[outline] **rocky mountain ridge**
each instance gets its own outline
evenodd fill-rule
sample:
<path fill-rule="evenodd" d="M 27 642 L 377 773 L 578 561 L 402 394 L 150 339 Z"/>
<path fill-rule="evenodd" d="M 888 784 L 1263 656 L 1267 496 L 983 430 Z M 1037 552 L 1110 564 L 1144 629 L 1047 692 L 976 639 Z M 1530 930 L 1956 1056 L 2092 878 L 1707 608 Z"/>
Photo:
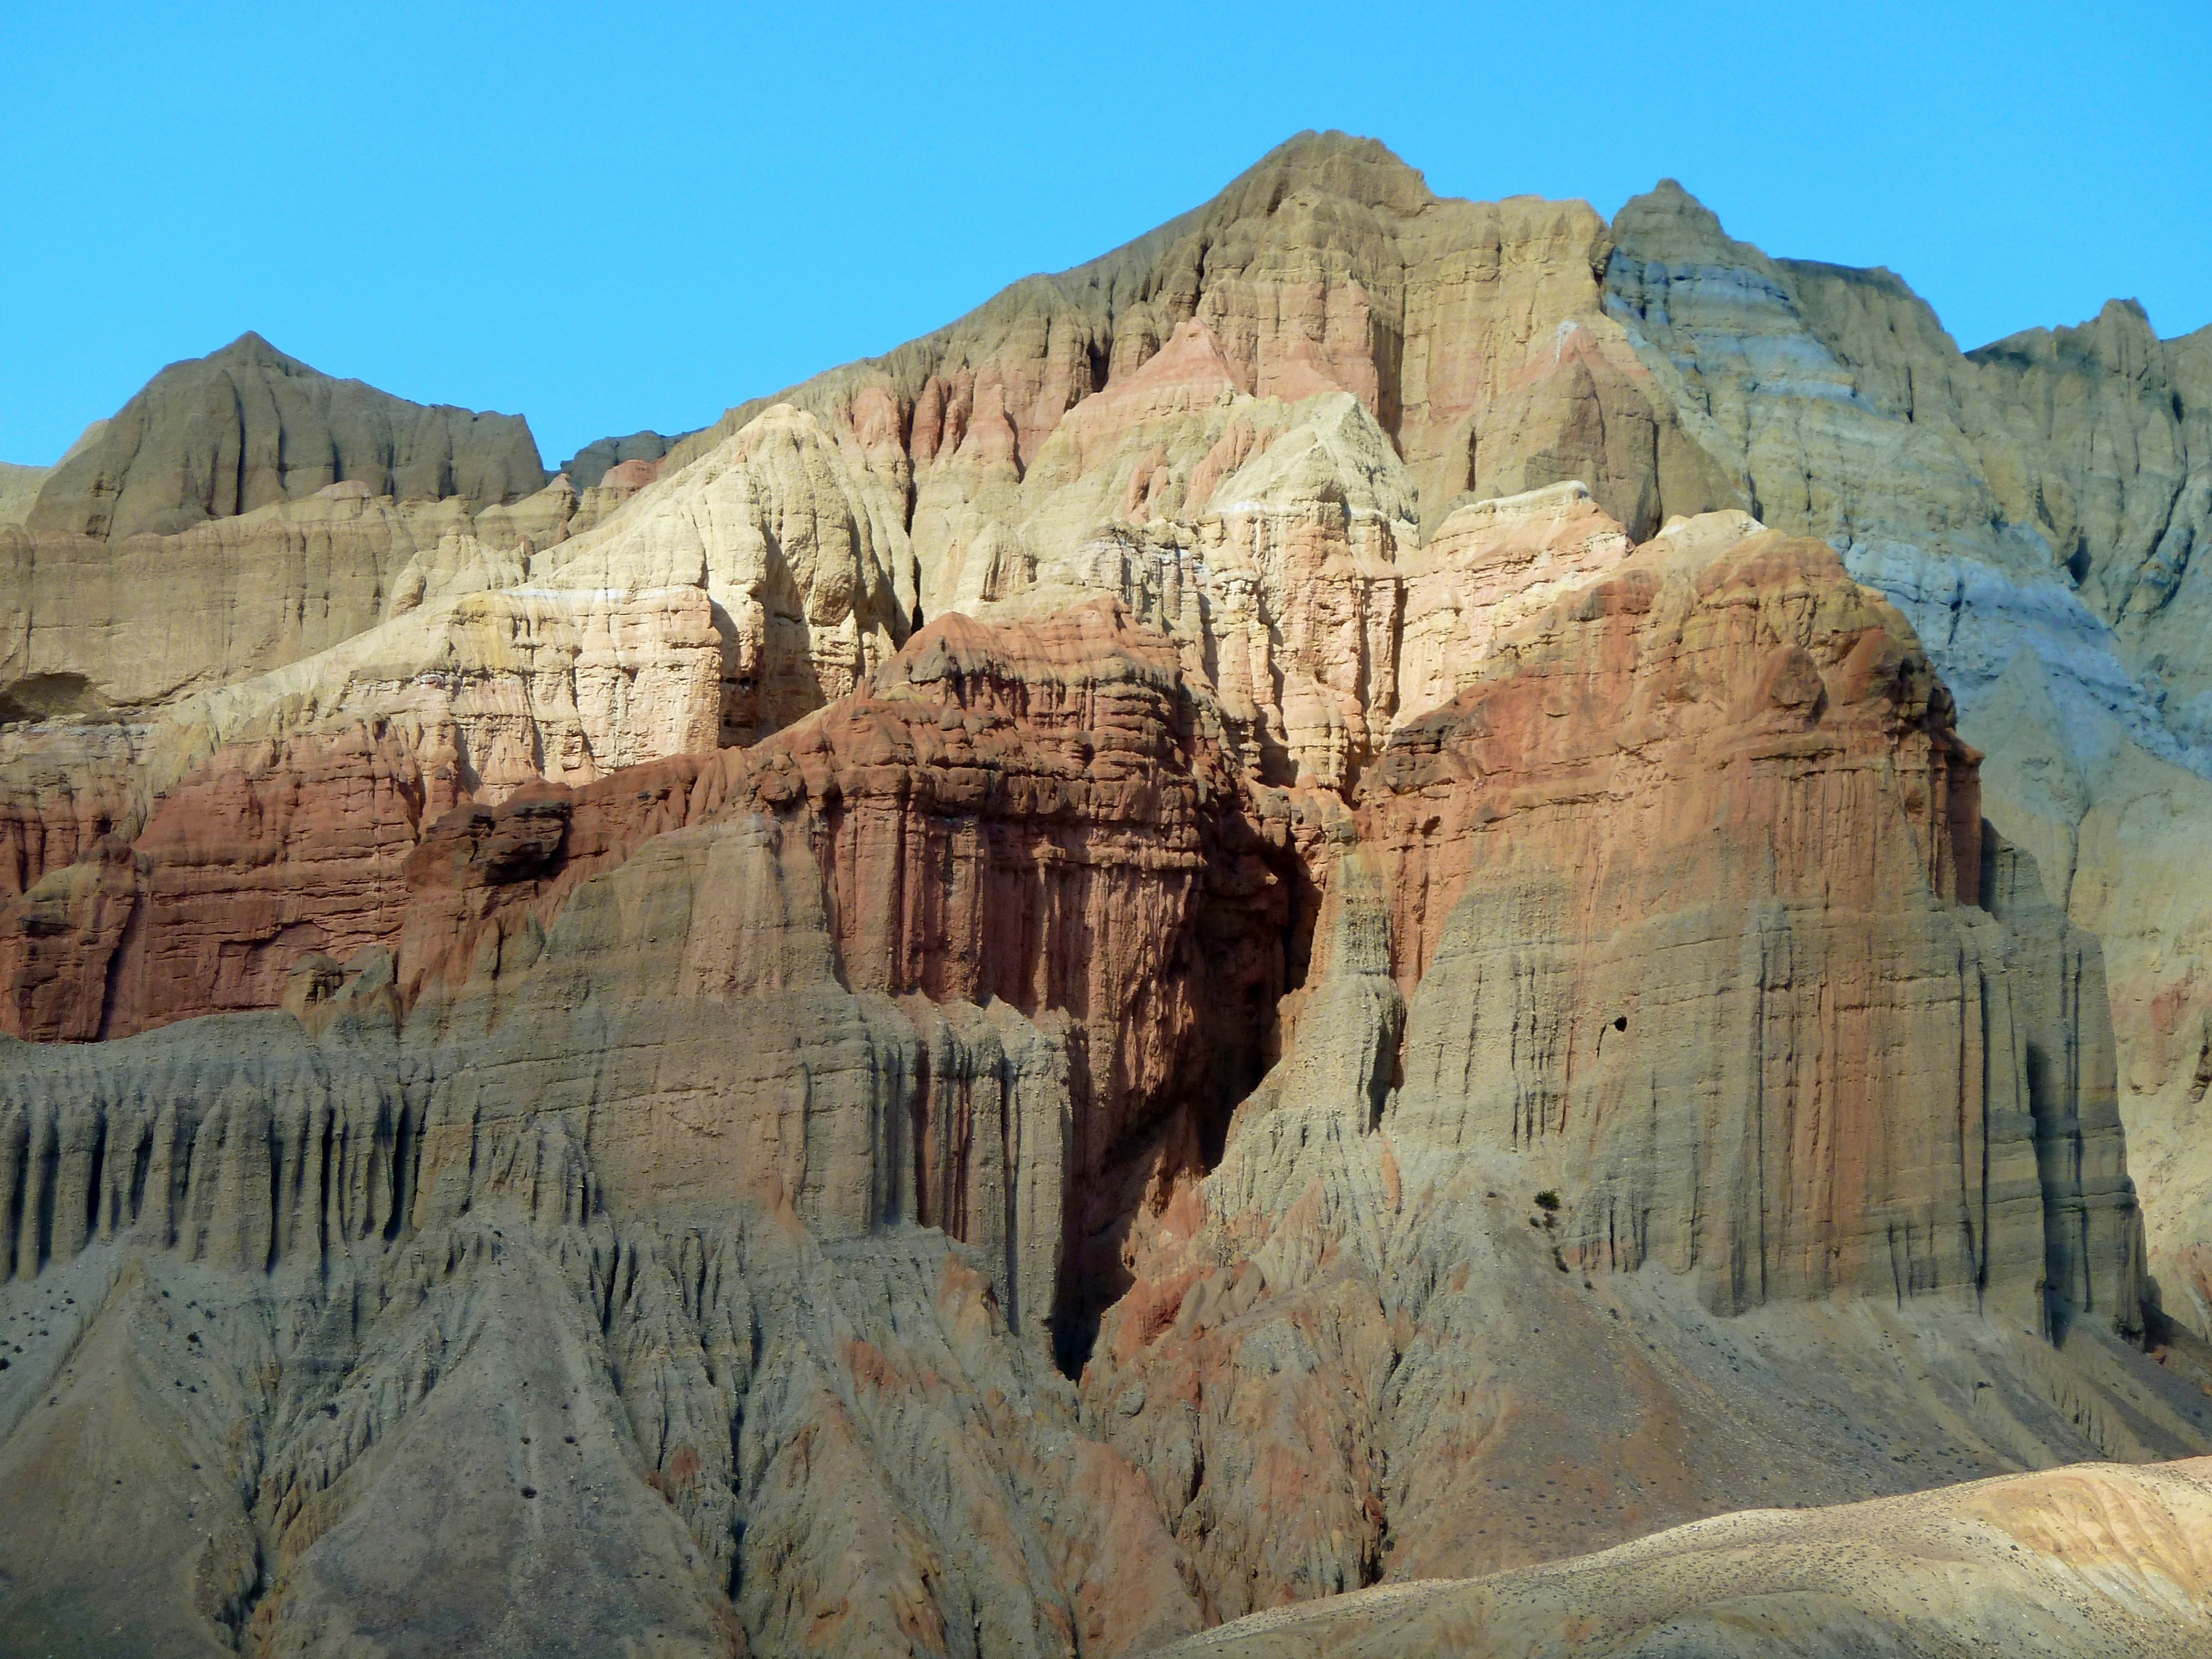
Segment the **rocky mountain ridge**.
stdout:
<path fill-rule="evenodd" d="M 690 436 L 525 494 L 339 481 L 158 537 L 27 524 L 8 544 L 0 923 L 0 1237 L 8 1240 L 0 1478 L 41 1497 L 0 1529 L 14 1638 L 93 1650 L 92 1607 L 125 1607 L 143 1650 L 832 1652 L 1129 1653 L 1289 1600 L 1556 1561 L 1731 1509 L 1851 1501 L 2087 1457 L 2179 1458 L 2212 1448 L 2201 1307 L 2205 1173 L 2188 1154 L 2196 923 L 2158 893 L 2200 830 L 2179 635 L 2202 508 L 2195 345 L 2148 339 L 2138 313 L 1962 357 L 1895 278 L 1765 260 L 1668 185 L 1606 224 L 1581 204 L 1441 202 L 1379 144 L 1309 134 L 1160 232 Z M 2088 914 L 2148 919 L 2105 960 Z"/>
<path fill-rule="evenodd" d="M 172 534 L 205 520 L 227 518 L 347 481 L 362 483 L 369 494 L 427 499 L 459 496 L 478 505 L 500 505 L 536 491 L 545 479 L 526 421 L 513 417 L 410 404 L 356 381 L 331 380 L 250 332 L 206 358 L 170 365 L 113 416 L 84 436 L 42 482 L 24 518 L 26 528 L 120 540 L 139 533 Z"/>

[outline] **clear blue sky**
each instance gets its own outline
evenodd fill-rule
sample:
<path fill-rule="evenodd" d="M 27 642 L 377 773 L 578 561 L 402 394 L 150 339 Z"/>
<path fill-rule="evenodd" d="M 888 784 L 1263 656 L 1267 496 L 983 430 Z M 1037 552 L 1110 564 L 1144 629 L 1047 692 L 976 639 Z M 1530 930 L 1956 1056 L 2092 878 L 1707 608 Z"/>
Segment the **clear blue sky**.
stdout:
<path fill-rule="evenodd" d="M 1891 266 L 1917 287 L 1966 347 L 2033 324 L 2079 321 L 2111 295 L 2136 295 L 2166 336 L 2212 323 L 2212 5 L 1661 4 L 1044 5 L 1008 21 L 976 5 L 625 6 L 0 3 L 0 459 L 46 463 L 167 362 L 209 351 L 251 327 L 312 364 L 415 398 L 527 414 L 550 465 L 597 434 L 702 424 L 730 404 L 927 331 L 1024 274 L 1077 264 L 1196 204 L 1293 131 L 1332 126 L 1382 138 L 1446 194 L 1582 196 L 1607 213 L 1665 173 L 1679 177 L 1740 235 L 1775 253 Z"/>

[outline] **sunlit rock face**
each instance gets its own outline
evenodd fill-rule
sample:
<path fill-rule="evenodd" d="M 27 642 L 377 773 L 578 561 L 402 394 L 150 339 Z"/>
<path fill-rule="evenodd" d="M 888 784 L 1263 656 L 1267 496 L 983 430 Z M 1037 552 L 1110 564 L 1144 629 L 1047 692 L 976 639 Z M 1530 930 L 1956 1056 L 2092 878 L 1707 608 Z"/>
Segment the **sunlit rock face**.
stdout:
<path fill-rule="evenodd" d="M 1693 1492 L 1742 1480 L 1717 1458 L 1680 1474 L 1629 1449 L 1698 1431 L 1702 1411 L 1668 1354 L 1686 1316 L 1756 1318 L 1801 1360 L 1844 1339 L 1821 1311 L 1839 1297 L 1942 1335 L 2044 1328 L 2055 1284 L 2071 1313 L 2132 1327 L 2142 1291 L 2142 1225 L 2124 1166 L 2096 946 L 2046 902 L 2023 855 L 1984 831 L 1972 754 L 1951 732 L 1949 701 L 1897 611 L 1851 580 L 1826 544 L 1695 522 L 1631 552 L 1498 636 L 1465 692 L 1399 729 L 1318 856 L 1322 898 L 1312 978 L 1284 1014 L 1285 1057 L 1237 1110 L 1221 1164 L 1139 1221 L 1133 1289 L 1109 1313 L 1083 1389 L 1109 1440 L 1144 1468 L 1223 1614 L 1394 1577 L 1470 1572 L 1541 1557 L 1534 1535 L 1600 1544 L 1701 1507 Z M 1859 1368 L 1848 1364 L 1812 1390 L 1851 1418 Z M 1734 1431 L 1753 1459 L 1800 1455 L 1764 1438 L 1760 1409 Z M 1481 1337 L 1503 1321 L 1529 1339 L 1499 1355 Z M 1552 1484 L 1541 1496 L 1534 1534 L 1510 1494 Z M 1663 1313 L 1640 1298 L 1657 1281 L 1685 1299 Z M 1575 1377 L 1623 1378 L 1599 1403 Z"/>
<path fill-rule="evenodd" d="M 84 1645 L 90 1607 L 146 1651 L 599 1653 L 647 1638 L 657 1654 L 1133 1654 L 1252 1612 L 1367 1585 L 1531 1569 L 1728 1510 L 1849 1503 L 2094 1456 L 2140 1463 L 2212 1449 L 2189 1297 L 2211 1180 L 2185 1132 L 2205 1079 L 2186 883 L 2197 751 L 2180 705 L 2188 550 L 2151 521 L 2193 524 L 2197 357 L 2124 313 L 1962 357 L 1895 278 L 1766 260 L 1666 185 L 1607 225 L 1582 204 L 1444 202 L 1376 143 L 1306 134 L 1191 214 L 1087 267 L 1022 283 L 939 333 L 744 406 L 701 434 L 605 440 L 554 479 L 498 461 L 495 419 L 387 404 L 258 346 L 168 371 L 74 459 L 0 501 L 0 1646 Z M 337 474 L 198 494 L 201 433 L 170 417 L 204 379 L 259 374 L 283 433 L 328 424 Z M 452 439 L 450 477 L 356 468 L 347 422 L 374 419 Z M 1623 1594 L 1705 1616 L 1668 1546 Z M 2032 1626 L 2039 1590 L 2000 1573 L 1973 1594 Z M 2081 1491 L 2133 1504 L 2183 1477 L 2119 1474 Z M 1746 1571 L 1796 1546 L 1751 1525 Z M 2054 1540 L 2091 1527 L 2059 1486 Z M 2081 434 L 2127 428 L 2124 467 Z"/>
<path fill-rule="evenodd" d="M 2194 860 L 2208 805 L 2201 551 L 2212 531 L 2212 335 L 2160 341 L 2138 305 L 2115 301 L 2080 327 L 2033 330 L 1961 356 L 1927 306 L 1893 274 L 1777 259 L 1727 237 L 1713 216 L 1670 181 L 1626 206 L 1614 222 L 1607 303 L 1751 510 L 1767 524 L 1824 537 L 1906 613 L 1960 702 L 1962 733 L 1987 753 L 1985 803 L 1993 823 L 2034 856 L 2055 902 L 2106 945 L 2124 1111 L 2139 1148 L 2154 1267 L 2166 1302 L 2203 1329 L 2211 1316 L 2202 1244 L 2212 1220 L 2197 1142 L 2208 921 L 2177 869 Z"/>
<path fill-rule="evenodd" d="M 2212 1638 L 2201 1535 L 2212 1517 L 2212 1464 L 2199 1459 L 2148 1469 L 2106 1465 L 2014 1476 L 1958 1489 L 1800 1513 L 1768 1510 L 1669 1530 L 1641 1545 L 1546 1568 L 1388 1589 L 1254 1619 L 1168 1653 L 1278 1659 L 1326 1655 L 1364 1659 L 1425 1651 L 1550 1652 L 1598 1657 L 1650 1653 L 1651 1633 L 1686 1651 L 1966 1655 L 1990 1642 L 2022 1652 L 2057 1644 L 2069 1654 L 2189 1656 Z"/>

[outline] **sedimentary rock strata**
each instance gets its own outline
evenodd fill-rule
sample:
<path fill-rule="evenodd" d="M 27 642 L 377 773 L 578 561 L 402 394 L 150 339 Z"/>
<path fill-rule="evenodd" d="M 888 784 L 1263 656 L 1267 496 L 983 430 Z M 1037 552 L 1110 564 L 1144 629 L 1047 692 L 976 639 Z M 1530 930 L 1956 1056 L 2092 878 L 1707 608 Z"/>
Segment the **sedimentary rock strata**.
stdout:
<path fill-rule="evenodd" d="M 2172 870 L 2194 857 L 2207 762 L 2199 723 L 2202 602 L 2191 595 L 2212 504 L 2212 386 L 2205 334 L 2160 342 L 2133 302 L 2114 301 L 2081 327 L 2034 331 L 1961 356 L 1924 303 L 1893 274 L 1770 258 L 1726 236 L 1714 217 L 1672 183 L 1628 204 L 1613 225 L 1619 248 L 1607 270 L 1608 307 L 1679 403 L 1707 416 L 1695 429 L 1764 521 L 1823 536 L 1907 612 L 1962 703 L 1961 731 L 1988 752 L 1989 812 L 2008 836 L 2033 851 L 2061 906 L 2107 944 L 2130 1128 L 2148 1148 L 2153 1253 L 2165 1293 L 2200 1326 L 2208 1316 L 2196 1249 L 2207 1227 L 2203 1191 L 2178 1149 L 2192 1122 L 2195 1055 L 2171 1034 L 2200 1016 L 2203 921 Z"/>
<path fill-rule="evenodd" d="M 547 483 L 489 427 L 317 377 L 253 343 L 165 375 L 46 481 L 22 529 L 0 529 L 0 1626 L 18 1645 L 79 1644 L 110 1606 L 145 1651 L 583 1653 L 637 1638 L 660 1653 L 1132 1653 L 1267 1607 L 1380 1583 L 1536 1571 L 1352 1607 L 1533 1632 L 1584 1582 L 1624 1587 L 1613 1652 L 1653 1620 L 1733 1619 L 1663 1528 L 1736 1510 L 1848 1503 L 2083 1458 L 2177 1459 L 2212 1448 L 2212 1366 L 2188 1324 L 2205 1184 L 2182 1127 L 2212 1071 L 2181 949 L 2195 913 L 2154 896 L 2193 844 L 2194 738 L 2140 667 L 2187 594 L 2197 360 L 2122 314 L 1963 358 L 1894 278 L 1765 260 L 1668 185 L 1606 224 L 1581 204 L 1441 202 L 1379 145 L 1309 134 L 1152 236 L 682 439 L 606 440 Z M 332 475 L 199 489 L 206 457 L 172 428 L 207 376 L 246 374 L 285 434 L 328 431 Z M 1396 1641 L 1403 1628 L 1351 1613 L 1233 1640 Z M 2029 1621 L 2059 1577 L 1999 1562 L 1978 1595 Z M 1826 1549 L 1754 1520 L 1723 1577 Z M 2083 432 L 2128 431 L 2118 479 Z"/>

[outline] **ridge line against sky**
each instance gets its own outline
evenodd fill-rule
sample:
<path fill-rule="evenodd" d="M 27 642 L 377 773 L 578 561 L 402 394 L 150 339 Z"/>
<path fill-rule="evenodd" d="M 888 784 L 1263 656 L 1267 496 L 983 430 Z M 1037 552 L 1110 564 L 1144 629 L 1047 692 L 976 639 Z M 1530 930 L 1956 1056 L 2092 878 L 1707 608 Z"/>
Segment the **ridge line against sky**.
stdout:
<path fill-rule="evenodd" d="M 2059 6 L 1827 7 L 1584 5 L 1570 25 L 1505 6 L 1285 4 L 1258 29 L 1243 9 L 1127 7 L 1106 28 L 1087 13 L 990 17 L 935 6 L 723 9 L 675 5 L 641 21 L 580 6 L 392 5 L 372 15 L 245 4 L 205 13 L 94 3 L 50 11 L 0 0 L 0 154 L 15 246 L 0 275 L 0 459 L 46 465 L 167 363 L 214 350 L 250 328 L 315 368 L 416 400 L 527 415 L 549 465 L 601 434 L 702 426 L 730 405 L 939 327 L 1023 276 L 1080 264 L 1200 204 L 1293 131 L 1333 127 L 1381 139 L 1446 197 L 1581 196 L 1604 214 L 1670 174 L 1769 255 L 1891 268 L 1928 300 L 1962 346 L 2093 317 L 2106 298 L 2136 297 L 2166 337 L 2212 323 L 2212 104 L 2194 82 L 2212 53 L 2212 6 L 2150 3 L 2093 31 Z"/>

